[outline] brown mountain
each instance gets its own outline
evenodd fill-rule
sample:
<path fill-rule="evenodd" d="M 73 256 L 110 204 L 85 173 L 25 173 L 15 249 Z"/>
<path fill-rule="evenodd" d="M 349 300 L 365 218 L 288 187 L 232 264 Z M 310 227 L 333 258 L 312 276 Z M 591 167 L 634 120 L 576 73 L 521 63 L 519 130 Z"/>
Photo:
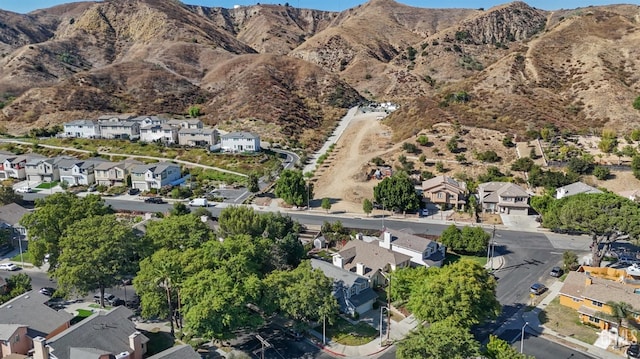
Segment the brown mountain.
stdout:
<path fill-rule="evenodd" d="M 346 109 L 364 99 L 397 101 L 402 107 L 387 119 L 400 139 L 442 120 L 517 132 L 551 123 L 577 132 L 607 127 L 622 131 L 639 125 L 638 112 L 630 105 L 640 92 L 639 33 L 640 7 L 629 5 L 605 6 L 547 12 L 518 1 L 489 9 L 425 9 L 406 6 L 391 0 L 375 0 L 339 13 L 272 5 L 258 5 L 227 9 L 184 5 L 176 0 L 106 0 L 102 2 L 71 3 L 23 15 L 0 11 L 0 95 L 3 106 L 0 122 L 10 133 L 110 112 L 165 113 L 184 114 L 190 105 L 202 106 L 205 122 L 230 129 L 255 129 L 269 139 L 314 148 Z"/>

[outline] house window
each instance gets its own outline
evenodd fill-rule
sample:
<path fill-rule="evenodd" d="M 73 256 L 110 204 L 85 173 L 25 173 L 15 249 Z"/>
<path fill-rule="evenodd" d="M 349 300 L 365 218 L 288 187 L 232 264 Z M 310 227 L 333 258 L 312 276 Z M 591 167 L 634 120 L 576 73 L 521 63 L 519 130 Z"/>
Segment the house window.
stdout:
<path fill-rule="evenodd" d="M 437 197 L 438 199 L 442 199 L 443 198 L 443 194 L 444 193 L 441 192 L 437 193 Z"/>
<path fill-rule="evenodd" d="M 577 303 L 583 301 L 581 299 L 577 298 L 572 298 L 572 301 Z"/>
<path fill-rule="evenodd" d="M 21 335 L 17 334 L 14 339 L 14 343 L 18 343 L 20 340 L 20 336 Z"/>
<path fill-rule="evenodd" d="M 597 323 L 596 324 L 600 322 L 600 319 L 592 316 L 589 316 L 589 321 L 593 323 Z"/>
<path fill-rule="evenodd" d="M 354 286 L 350 288 L 350 296 L 354 296 L 356 293 L 356 287 Z"/>
<path fill-rule="evenodd" d="M 591 302 L 593 306 L 600 307 L 604 306 L 603 305 L 603 303 L 595 301 L 596 300 L 592 300 Z"/>

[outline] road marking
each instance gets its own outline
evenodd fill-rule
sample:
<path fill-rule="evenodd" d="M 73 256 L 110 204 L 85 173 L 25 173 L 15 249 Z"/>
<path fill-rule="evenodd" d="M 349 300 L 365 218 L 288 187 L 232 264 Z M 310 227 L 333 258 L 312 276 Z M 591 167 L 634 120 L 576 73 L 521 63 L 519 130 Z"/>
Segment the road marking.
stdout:
<path fill-rule="evenodd" d="M 564 253 L 558 252 L 548 252 L 551 254 L 562 254 Z"/>

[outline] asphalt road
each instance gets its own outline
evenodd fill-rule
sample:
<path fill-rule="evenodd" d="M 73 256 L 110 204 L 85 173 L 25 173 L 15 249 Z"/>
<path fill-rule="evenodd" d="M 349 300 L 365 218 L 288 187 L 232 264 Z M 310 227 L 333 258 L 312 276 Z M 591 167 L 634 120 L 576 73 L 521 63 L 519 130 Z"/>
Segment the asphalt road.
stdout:
<path fill-rule="evenodd" d="M 528 355 L 533 356 L 537 359 L 592 359 L 597 358 L 588 355 L 582 352 L 576 351 L 552 341 L 547 340 L 530 333 L 525 332 L 525 339 L 523 347 L 523 353 Z M 512 344 L 512 347 L 519 352 L 521 347 L 520 334 L 521 336 L 520 330 L 514 330 L 512 331 L 507 331 L 500 336 L 500 338 Z"/>

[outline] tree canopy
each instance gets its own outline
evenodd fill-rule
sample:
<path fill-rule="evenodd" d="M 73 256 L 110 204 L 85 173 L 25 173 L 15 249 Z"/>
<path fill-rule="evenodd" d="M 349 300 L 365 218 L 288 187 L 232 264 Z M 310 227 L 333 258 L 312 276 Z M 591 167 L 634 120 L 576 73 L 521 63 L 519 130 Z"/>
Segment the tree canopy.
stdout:
<path fill-rule="evenodd" d="M 299 206 L 300 207 L 307 203 L 307 198 L 311 198 L 310 189 L 305 182 L 302 172 L 295 170 L 283 170 L 275 184 L 275 195 L 284 200 L 286 204 Z"/>
<path fill-rule="evenodd" d="M 393 176 L 384 178 L 378 185 L 374 187 L 374 197 L 376 202 L 379 203 L 384 204 L 386 208 L 398 211 L 411 211 L 419 209 L 420 203 L 420 198 L 410 178 L 403 172 L 396 172 Z"/>
<path fill-rule="evenodd" d="M 443 231 L 440 237 L 441 242 L 450 249 L 456 252 L 470 253 L 477 254 L 486 251 L 491 236 L 480 227 L 465 226 L 461 231 L 459 228 L 452 224 Z"/>
<path fill-rule="evenodd" d="M 486 346 L 485 355 L 486 359 L 535 359 L 535 358 L 522 354 L 518 353 L 509 343 L 501 339 L 494 335 L 490 335 L 489 340 Z"/>
<path fill-rule="evenodd" d="M 469 329 L 461 325 L 452 319 L 445 320 L 433 323 L 427 328 L 422 327 L 416 331 L 412 332 L 403 340 L 398 344 L 397 357 L 399 359 L 430 358 L 435 359 L 464 359 L 476 357 L 480 351 L 480 345 L 474 338 Z"/>
<path fill-rule="evenodd" d="M 182 249 L 194 247 L 198 247 L 206 241 L 210 240 L 213 236 L 212 230 L 199 218 L 194 215 L 185 215 L 183 216 L 170 216 L 159 221 L 150 221 L 147 226 L 145 235 L 156 249 L 164 248 L 169 249 Z"/>
<path fill-rule="evenodd" d="M 53 194 L 43 199 L 36 199 L 35 211 L 28 213 L 19 222 L 27 229 L 29 238 L 29 252 L 33 257 L 35 266 L 40 266 L 43 262 L 45 255 L 49 253 L 50 270 L 55 270 L 60 253 L 59 242 L 69 226 L 83 219 L 108 214 L 113 212 L 98 195 L 89 195 L 85 197 L 79 197 L 71 193 L 65 192 Z"/>

